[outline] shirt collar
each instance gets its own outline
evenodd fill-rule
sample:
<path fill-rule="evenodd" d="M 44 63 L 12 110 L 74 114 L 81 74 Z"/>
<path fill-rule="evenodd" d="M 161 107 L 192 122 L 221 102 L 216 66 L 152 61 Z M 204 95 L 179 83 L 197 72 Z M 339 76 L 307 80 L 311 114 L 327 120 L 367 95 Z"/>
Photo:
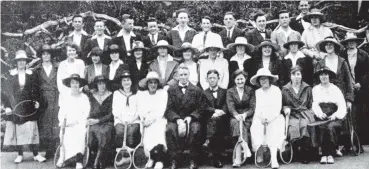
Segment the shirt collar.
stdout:
<path fill-rule="evenodd" d="M 238 61 L 238 57 L 237 54 L 233 56 L 230 60 L 231 61 Z M 244 61 L 252 57 L 250 56 L 245 53 L 244 56 L 243 60 L 241 61 Z"/>
<path fill-rule="evenodd" d="M 217 91 L 219 88 L 218 84 L 215 88 L 213 88 L 209 87 L 209 89 L 213 91 Z"/>
<path fill-rule="evenodd" d="M 295 56 L 297 59 L 302 58 L 306 57 L 305 56 L 301 51 L 297 51 L 296 56 Z M 291 53 L 287 53 L 289 54 L 285 56 L 285 59 L 291 59 L 292 61 L 293 57 Z"/>
<path fill-rule="evenodd" d="M 124 64 L 122 60 L 119 59 L 117 63 L 119 64 L 117 65 Z M 112 62 L 108 65 L 112 66 Z"/>
<path fill-rule="evenodd" d="M 190 30 L 192 30 L 192 28 L 187 25 L 186 24 L 185 31 L 186 32 Z M 172 29 L 172 30 L 176 30 L 179 31 L 179 25 L 177 25 L 177 26 Z"/>
<path fill-rule="evenodd" d="M 287 31 L 284 31 L 282 27 L 283 26 L 280 26 L 277 31 L 279 33 L 285 33 L 290 34 L 292 30 L 288 25 L 288 27 Z"/>
<path fill-rule="evenodd" d="M 296 17 L 296 20 L 298 20 L 304 17 L 303 16 L 301 13 Z"/>
<path fill-rule="evenodd" d="M 102 37 L 105 39 L 106 38 L 107 39 L 111 39 L 111 37 L 107 35 L 104 34 Z M 92 39 L 96 39 L 100 36 L 95 35 L 90 38 Z"/>
<path fill-rule="evenodd" d="M 87 36 L 88 36 L 87 32 L 86 32 L 83 30 L 81 30 L 81 34 Z M 69 34 L 70 37 L 76 34 L 76 31 L 74 31 Z"/>
<path fill-rule="evenodd" d="M 189 82 L 188 82 L 184 85 L 179 82 L 178 85 L 182 87 L 185 86 L 189 86 Z"/>
<path fill-rule="evenodd" d="M 167 63 L 169 61 L 173 61 L 173 57 L 169 54 L 167 56 Z M 158 56 L 157 60 L 160 61 L 160 56 Z"/>
<path fill-rule="evenodd" d="M 235 27 L 234 25 L 231 29 L 228 29 L 226 28 L 227 31 L 233 32 L 233 31 Z"/>
<path fill-rule="evenodd" d="M 123 35 L 124 30 L 122 28 L 119 33 L 118 32 L 117 37 L 122 37 Z M 130 33 L 131 38 L 132 37 L 136 37 L 136 36 L 132 30 Z"/>
<path fill-rule="evenodd" d="M 14 76 L 18 74 L 19 73 L 17 68 L 13 68 L 15 69 L 12 69 L 9 71 L 10 75 Z M 32 73 L 33 72 L 29 69 L 27 69 L 26 68 L 25 73 L 31 75 Z"/>

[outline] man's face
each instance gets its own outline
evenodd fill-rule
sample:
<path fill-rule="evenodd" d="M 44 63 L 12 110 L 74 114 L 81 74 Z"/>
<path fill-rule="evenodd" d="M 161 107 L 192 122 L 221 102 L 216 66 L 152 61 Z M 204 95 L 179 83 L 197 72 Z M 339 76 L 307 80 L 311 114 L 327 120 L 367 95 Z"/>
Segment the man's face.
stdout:
<path fill-rule="evenodd" d="M 224 18 L 224 22 L 225 26 L 229 28 L 234 26 L 235 24 L 235 17 L 234 19 L 233 15 L 225 15 Z"/>
<path fill-rule="evenodd" d="M 105 27 L 104 22 L 100 21 L 96 22 L 95 23 L 94 29 L 96 33 L 96 34 L 101 35 L 105 32 L 104 31 Z"/>
<path fill-rule="evenodd" d="M 150 34 L 156 34 L 158 31 L 158 26 L 157 22 L 148 22 L 148 29 Z"/>
<path fill-rule="evenodd" d="M 309 6 L 308 1 L 304 0 L 300 1 L 300 2 L 298 7 L 301 12 L 301 13 L 306 14 L 309 12 L 310 4 Z"/>
<path fill-rule="evenodd" d="M 209 19 L 202 19 L 201 26 L 204 32 L 205 31 L 206 32 L 210 30 L 212 26 L 212 25 Z"/>
<path fill-rule="evenodd" d="M 123 25 L 123 28 L 128 32 L 132 31 L 134 26 L 134 20 L 132 19 L 126 19 Z"/>
<path fill-rule="evenodd" d="M 285 27 L 289 26 L 290 20 L 289 13 L 282 13 L 280 14 L 279 15 L 279 22 L 281 25 L 281 26 Z"/>
<path fill-rule="evenodd" d="M 259 16 L 256 20 L 256 24 L 257 28 L 262 29 L 260 30 L 264 30 L 266 26 L 266 16 Z"/>
<path fill-rule="evenodd" d="M 73 19 L 72 26 L 73 26 L 75 30 L 81 30 L 84 24 L 83 22 L 83 18 L 81 17 L 77 17 Z"/>
<path fill-rule="evenodd" d="M 178 14 L 177 21 L 179 24 L 179 25 L 183 25 L 184 26 L 185 24 L 186 26 L 189 21 L 188 14 L 183 12 L 182 12 Z"/>
<path fill-rule="evenodd" d="M 214 73 L 210 73 L 207 77 L 207 80 L 210 86 L 210 87 L 214 88 L 218 85 L 219 77 L 218 75 Z"/>
<path fill-rule="evenodd" d="M 184 85 L 188 83 L 189 81 L 189 70 L 185 69 L 181 68 L 183 69 L 179 69 L 178 72 L 178 74 L 179 82 Z"/>

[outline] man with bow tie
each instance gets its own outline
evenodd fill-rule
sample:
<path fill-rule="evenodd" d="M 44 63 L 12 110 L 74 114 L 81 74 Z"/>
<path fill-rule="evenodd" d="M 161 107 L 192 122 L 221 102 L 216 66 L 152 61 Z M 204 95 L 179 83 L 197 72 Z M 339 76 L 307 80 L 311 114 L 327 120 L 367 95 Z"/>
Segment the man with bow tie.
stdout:
<path fill-rule="evenodd" d="M 190 157 L 191 163 L 189 169 L 198 169 L 198 161 L 200 152 L 204 139 L 202 133 L 201 125 L 201 121 L 203 121 L 206 105 L 206 99 L 204 94 L 201 89 L 193 85 L 189 81 L 189 70 L 186 66 L 182 66 L 178 68 L 178 78 L 179 82 L 177 85 L 171 86 L 168 90 L 168 98 L 167 109 L 164 115 L 168 122 L 166 130 L 166 138 L 169 156 L 170 156 L 171 164 L 170 169 L 175 169 L 179 166 L 177 165 L 179 155 L 183 152 L 184 148 L 189 147 L 190 149 Z M 188 129 L 185 128 L 188 124 Z"/>
<path fill-rule="evenodd" d="M 266 30 L 266 17 L 265 13 L 260 12 L 256 14 L 253 19 L 255 22 L 256 26 L 257 27 L 247 32 L 246 33 L 245 35 L 248 42 L 249 43 L 255 46 L 259 45 L 260 43 L 266 39 L 270 39 L 271 32 L 270 30 Z"/>
<path fill-rule="evenodd" d="M 226 98 L 227 90 L 222 88 L 218 86 L 219 76 L 219 72 L 214 69 L 207 71 L 207 80 L 209 84 L 209 88 L 204 91 L 205 95 L 207 99 L 208 103 L 206 110 L 207 115 L 206 116 L 207 120 L 206 127 L 206 140 L 202 147 L 209 150 L 209 155 L 211 159 L 211 163 L 214 167 L 218 168 L 222 168 L 223 164 L 221 160 L 221 154 L 224 150 L 224 137 L 227 131 L 226 126 L 227 128 L 227 119 L 225 115 L 227 111 Z"/>

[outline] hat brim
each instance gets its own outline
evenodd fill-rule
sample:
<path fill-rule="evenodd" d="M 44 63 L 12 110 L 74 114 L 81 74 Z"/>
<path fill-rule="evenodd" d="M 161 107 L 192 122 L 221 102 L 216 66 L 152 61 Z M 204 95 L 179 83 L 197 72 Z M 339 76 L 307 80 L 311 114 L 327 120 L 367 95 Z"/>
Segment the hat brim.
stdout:
<path fill-rule="evenodd" d="M 311 13 L 313 14 L 308 14 L 303 17 L 304 21 L 307 22 L 311 23 L 311 17 L 314 16 L 319 16 L 320 18 L 320 23 L 322 23 L 326 22 L 326 16 L 323 14 L 315 13 Z"/>
<path fill-rule="evenodd" d="M 318 42 L 316 45 L 319 51 L 326 53 L 325 47 L 327 43 L 332 43 L 336 46 L 335 47 L 336 52 L 337 50 L 341 51 L 343 48 L 344 47 L 340 44 L 334 41 L 328 40 L 325 40 Z"/>
<path fill-rule="evenodd" d="M 97 88 L 97 84 L 100 82 L 104 82 L 106 84 L 107 88 L 111 85 L 111 81 L 110 80 L 106 78 L 107 79 L 101 79 L 94 81 L 89 84 L 89 88 L 93 89 L 92 88 L 98 89 Z"/>
<path fill-rule="evenodd" d="M 153 46 L 151 49 L 151 51 L 155 51 L 154 52 L 158 50 L 158 48 L 163 47 L 164 47 L 171 51 L 172 52 L 176 50 L 176 48 L 174 46 L 170 45 L 161 45 L 157 46 Z"/>
<path fill-rule="evenodd" d="M 75 80 L 77 80 L 79 82 L 80 86 L 79 86 L 80 88 L 86 85 L 87 85 L 87 80 L 83 79 L 84 78 L 74 77 L 70 77 L 68 78 L 67 78 L 62 81 L 64 85 L 70 88 L 70 83 L 72 79 Z"/>
<path fill-rule="evenodd" d="M 230 43 L 232 44 L 228 44 L 227 47 L 227 48 L 231 50 L 236 51 L 236 46 L 242 45 L 243 46 L 247 47 L 251 54 L 254 50 L 256 48 L 254 46 L 250 44 L 238 43 Z"/>
<path fill-rule="evenodd" d="M 150 49 L 146 47 L 137 47 L 128 51 L 131 53 L 134 52 L 136 50 L 140 49 L 146 52 L 148 52 Z"/>
<path fill-rule="evenodd" d="M 348 43 L 349 42 L 354 41 L 358 43 L 358 45 L 362 43 L 364 40 L 364 38 L 349 38 L 351 39 L 342 40 L 341 43 L 343 45 L 347 45 Z"/>
<path fill-rule="evenodd" d="M 15 63 L 19 60 L 24 60 L 28 63 L 32 61 L 32 59 L 30 58 L 15 58 L 14 60 L 13 58 L 13 63 Z"/>
<path fill-rule="evenodd" d="M 328 73 L 329 74 L 329 78 L 331 79 L 336 77 L 336 75 L 333 71 L 326 69 L 322 70 L 320 70 L 314 73 L 314 78 L 318 80 L 320 82 L 319 78 L 320 74 L 324 73 Z"/>
<path fill-rule="evenodd" d="M 289 49 L 290 44 L 298 44 L 298 48 L 300 49 L 301 48 L 305 45 L 305 43 L 301 41 L 291 41 L 286 43 L 282 46 L 286 49 Z"/>
<path fill-rule="evenodd" d="M 261 52 L 262 47 L 267 46 L 271 46 L 274 51 L 278 51 L 279 47 L 274 44 L 270 42 L 262 42 L 261 44 L 257 45 L 256 49 L 254 49 L 258 52 Z"/>
<path fill-rule="evenodd" d="M 270 83 L 273 83 L 277 81 L 278 80 L 278 76 L 276 75 L 255 75 L 250 79 L 250 83 L 256 86 L 260 86 L 258 82 L 257 81 L 258 78 L 261 77 L 265 76 L 266 77 L 270 77 L 274 80 Z"/>
<path fill-rule="evenodd" d="M 165 81 L 163 79 L 159 78 L 145 78 L 139 81 L 139 86 L 144 89 L 147 89 L 147 84 L 148 80 L 158 80 L 159 84 L 158 84 L 159 86 L 157 87 L 163 88 L 165 85 Z"/>
<path fill-rule="evenodd" d="M 210 46 L 203 48 L 204 49 L 200 52 L 202 53 L 206 52 L 211 48 L 215 48 L 219 50 L 219 52 L 221 52 L 227 50 L 226 48 L 222 48 L 217 46 Z"/>

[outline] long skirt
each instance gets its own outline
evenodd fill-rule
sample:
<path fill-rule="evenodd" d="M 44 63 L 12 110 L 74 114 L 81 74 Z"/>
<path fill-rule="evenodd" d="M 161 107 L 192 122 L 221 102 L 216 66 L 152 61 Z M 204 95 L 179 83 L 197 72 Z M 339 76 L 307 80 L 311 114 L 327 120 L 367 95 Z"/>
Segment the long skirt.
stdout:
<path fill-rule="evenodd" d="M 313 141 L 313 143 L 317 143 L 318 144 L 313 144 L 313 147 L 318 147 L 319 145 L 322 149 L 323 153 L 323 155 L 332 155 L 335 148 L 338 143 L 338 138 L 339 138 L 342 125 L 342 120 L 334 120 L 336 121 L 331 121 L 325 124 L 319 125 L 320 126 L 309 127 L 309 131 L 311 127 L 315 129 L 314 130 L 315 134 L 309 133 L 311 134 L 311 138 Z"/>
<path fill-rule="evenodd" d="M 73 157 L 78 153 L 79 153 L 83 154 L 84 152 L 85 145 L 86 129 L 84 124 L 79 124 L 70 127 L 66 127 L 65 130 L 63 143 L 65 148 L 64 157 L 65 155 L 65 160 L 67 160 Z M 62 134 L 61 132 L 60 135 Z"/>
<path fill-rule="evenodd" d="M 37 121 L 28 121 L 22 124 L 15 124 L 11 121 L 7 121 L 6 123 L 6 127 L 4 139 L 4 145 L 7 146 L 26 145 L 35 144 L 39 144 L 39 134 L 38 130 Z"/>
<path fill-rule="evenodd" d="M 156 146 L 161 143 L 166 151 L 167 147 L 165 136 L 165 132 L 166 128 L 167 120 L 163 118 L 160 119 L 157 119 L 153 124 L 149 126 L 144 128 L 144 132 L 143 141 L 145 152 L 146 155 L 149 155 L 150 150 L 151 150 Z"/>
<path fill-rule="evenodd" d="M 98 149 L 107 150 L 113 147 L 112 145 L 113 129 L 113 123 L 109 124 L 103 123 L 105 124 L 97 124 L 90 126 L 88 133 L 89 133 L 88 140 L 88 145 L 91 149 L 91 147 L 95 147 Z"/>
<path fill-rule="evenodd" d="M 314 114 L 311 110 L 304 110 L 300 111 L 292 111 L 289 119 L 288 130 L 288 136 L 289 140 L 294 141 L 296 141 L 304 137 L 305 137 L 309 138 L 310 136 L 309 131 L 308 133 L 307 125 L 315 121 Z"/>
<path fill-rule="evenodd" d="M 266 134 L 264 137 L 264 126 L 259 118 L 254 118 L 250 129 L 251 132 L 252 144 L 253 151 L 256 151 L 260 145 L 261 145 L 265 142 L 269 147 L 280 148 L 283 142 L 285 137 L 284 133 L 285 127 L 285 119 L 283 115 L 279 115 L 276 119 L 269 123 L 268 124 L 266 128 Z"/>

